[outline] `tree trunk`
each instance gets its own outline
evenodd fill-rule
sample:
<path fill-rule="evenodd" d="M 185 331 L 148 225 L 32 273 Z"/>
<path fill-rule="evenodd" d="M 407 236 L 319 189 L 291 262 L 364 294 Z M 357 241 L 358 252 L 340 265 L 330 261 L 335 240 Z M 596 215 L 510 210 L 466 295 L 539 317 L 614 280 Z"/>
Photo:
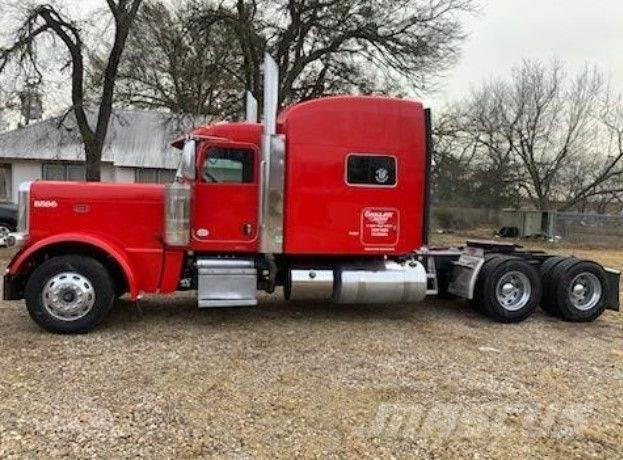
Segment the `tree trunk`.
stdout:
<path fill-rule="evenodd" d="M 101 159 L 103 147 L 103 143 L 94 142 L 89 144 L 85 144 L 86 181 L 91 182 L 99 182 L 101 179 Z"/>

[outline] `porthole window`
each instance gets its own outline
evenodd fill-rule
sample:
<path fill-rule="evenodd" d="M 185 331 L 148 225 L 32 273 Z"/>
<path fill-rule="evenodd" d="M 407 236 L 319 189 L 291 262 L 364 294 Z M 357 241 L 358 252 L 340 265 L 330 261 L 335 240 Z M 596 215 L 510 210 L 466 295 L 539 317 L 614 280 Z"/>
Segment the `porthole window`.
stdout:
<path fill-rule="evenodd" d="M 353 154 L 348 156 L 347 163 L 347 184 L 353 185 L 395 186 L 397 181 L 396 166 L 396 160 L 393 156 L 373 155 L 363 155 Z"/>

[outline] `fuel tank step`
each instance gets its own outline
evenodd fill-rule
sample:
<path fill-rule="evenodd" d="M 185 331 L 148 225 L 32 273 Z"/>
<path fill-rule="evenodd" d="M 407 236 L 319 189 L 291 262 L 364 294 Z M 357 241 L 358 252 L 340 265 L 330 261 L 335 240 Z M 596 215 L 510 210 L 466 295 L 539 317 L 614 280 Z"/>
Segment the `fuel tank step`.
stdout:
<path fill-rule="evenodd" d="M 257 271 L 253 259 L 239 258 L 234 259 L 224 258 L 198 258 L 196 263 L 198 274 L 198 304 L 200 308 L 223 307 L 250 306 L 257 305 Z"/>

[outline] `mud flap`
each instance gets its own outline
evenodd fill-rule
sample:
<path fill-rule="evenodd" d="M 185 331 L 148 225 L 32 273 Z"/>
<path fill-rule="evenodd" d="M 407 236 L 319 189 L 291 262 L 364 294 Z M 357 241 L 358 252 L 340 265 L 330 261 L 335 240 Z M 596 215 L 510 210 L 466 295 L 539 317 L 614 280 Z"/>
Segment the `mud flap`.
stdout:
<path fill-rule="evenodd" d="M 617 311 L 621 310 L 620 309 L 620 301 L 619 297 L 620 283 L 620 278 L 621 272 L 605 267 L 608 283 L 608 289 L 606 303 L 606 309 Z"/>
<path fill-rule="evenodd" d="M 23 292 L 19 285 L 13 276 L 7 273 L 3 278 L 3 300 L 8 301 L 15 300 L 19 300 L 23 299 Z"/>
<path fill-rule="evenodd" d="M 483 248 L 467 247 L 460 257 L 458 261 L 454 262 L 454 266 L 450 275 L 450 282 L 448 286 L 448 292 L 457 296 L 471 300 L 474 296 L 474 292 L 477 279 L 481 269 L 485 261 Z"/>

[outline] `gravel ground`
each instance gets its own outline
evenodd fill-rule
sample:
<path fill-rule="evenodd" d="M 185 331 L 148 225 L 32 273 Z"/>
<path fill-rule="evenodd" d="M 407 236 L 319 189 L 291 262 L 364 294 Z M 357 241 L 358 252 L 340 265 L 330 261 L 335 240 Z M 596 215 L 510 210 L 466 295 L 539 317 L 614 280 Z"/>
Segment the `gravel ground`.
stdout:
<path fill-rule="evenodd" d="M 465 302 L 434 300 L 419 305 L 342 307 L 322 304 L 286 304 L 276 296 L 264 298 L 259 308 L 198 311 L 190 294 L 164 298 L 149 297 L 142 304 L 142 314 L 130 301 L 121 301 L 104 324 L 90 335 L 58 336 L 41 331 L 29 318 L 22 302 L 0 302 L 0 456 L 156 457 L 223 456 L 344 456 L 507 457 L 512 456 L 623 457 L 623 314 L 608 312 L 592 324 L 568 324 L 539 313 L 519 325 L 497 325 L 475 313 Z M 594 253 L 596 257 L 623 267 L 623 252 Z"/>

